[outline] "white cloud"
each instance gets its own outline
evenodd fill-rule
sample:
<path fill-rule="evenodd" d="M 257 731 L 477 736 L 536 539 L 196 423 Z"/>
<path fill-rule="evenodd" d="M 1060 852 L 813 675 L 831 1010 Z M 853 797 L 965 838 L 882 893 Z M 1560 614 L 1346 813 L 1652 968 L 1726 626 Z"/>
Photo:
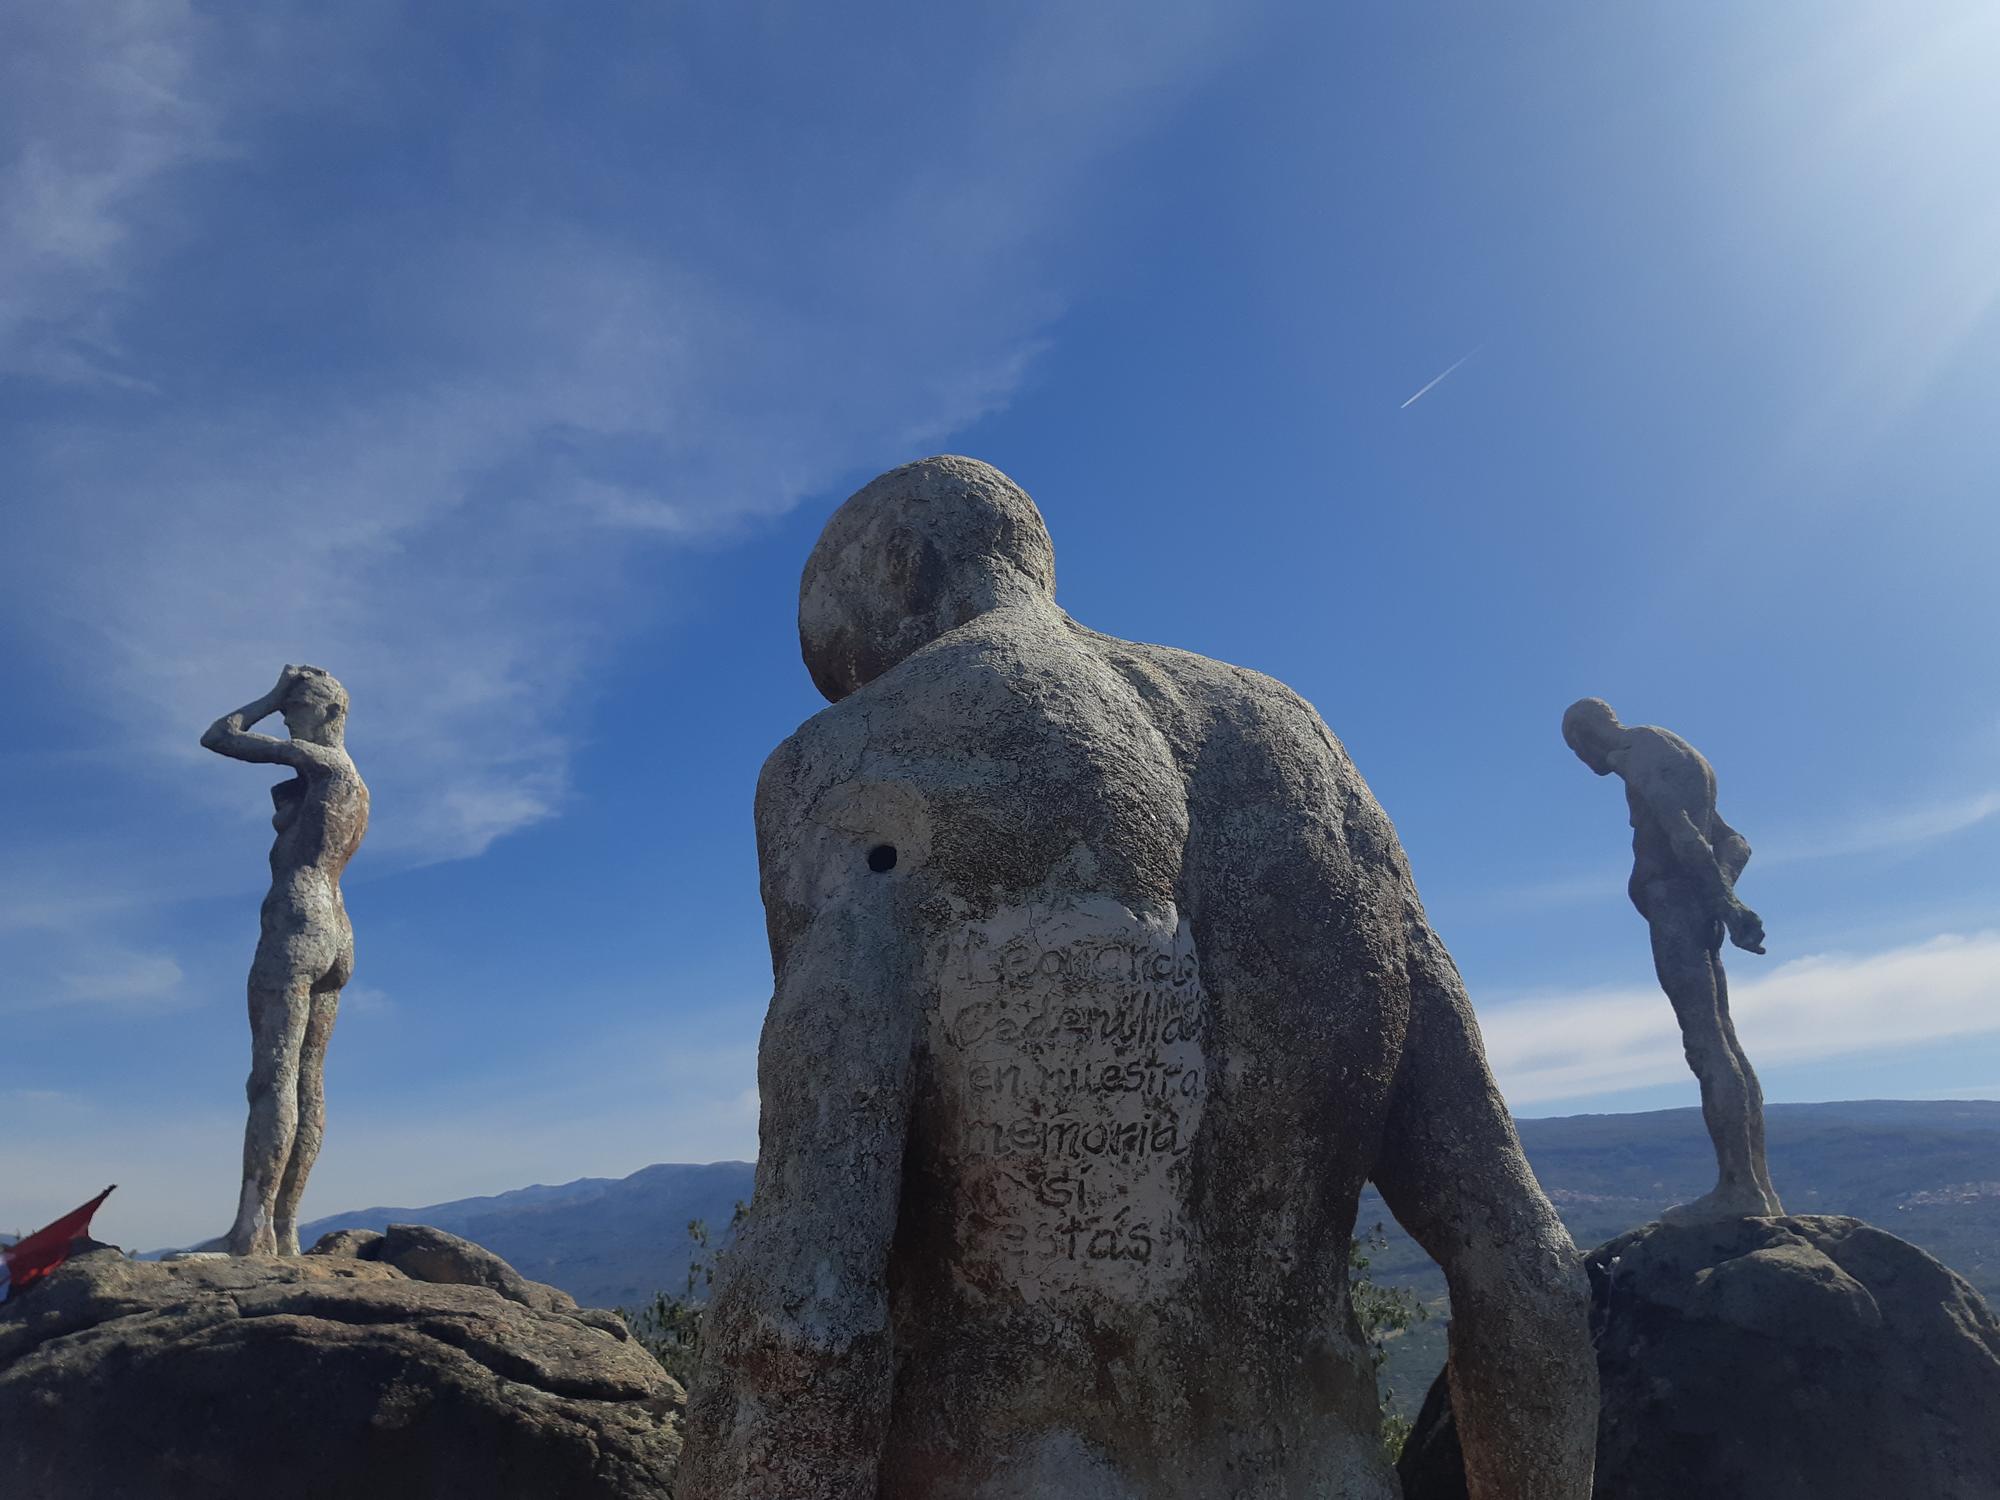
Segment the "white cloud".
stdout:
<path fill-rule="evenodd" d="M 144 861 L 145 871 L 135 872 L 129 864 L 74 848 L 42 850 L 32 869 L 26 860 L 15 870 L 0 870 L 0 935 L 24 932 L 53 932 L 86 935 L 95 924 L 116 919 L 157 899 L 163 872 L 155 861 Z"/>
<path fill-rule="evenodd" d="M 392 0 L 334 9 L 276 6 L 247 19 L 163 1 L 35 11 L 33 44 L 0 57 L 12 250 L 0 250 L 0 376 L 28 394 L 0 435 L 0 620 L 75 697 L 37 748 L 101 771 L 100 847 L 9 847 L 0 889 L 10 1002 L 31 962 L 39 994 L 166 994 L 163 967 L 90 968 L 107 934 L 144 959 L 160 901 L 257 885 L 268 773 L 209 757 L 195 742 L 209 720 L 263 692 L 286 660 L 327 665 L 355 695 L 349 741 L 375 795 L 366 858 L 406 863 L 468 855 L 562 807 L 574 715 L 608 643 L 657 607 L 645 573 L 663 547 L 717 538 L 926 451 L 1011 398 L 1063 308 L 1070 227 L 1116 149 L 1163 117 L 1244 24 L 1220 3 L 1017 6 L 983 23 L 977 46 L 926 57 L 949 28 L 867 33 L 868 19 L 803 5 L 758 12 L 740 48 L 707 73 L 676 54 L 582 58 L 591 98 L 631 98 L 577 131 L 570 100 L 534 114 L 568 63 L 536 33 L 560 8 L 482 36 L 483 84 L 454 55 L 430 77 L 407 60 L 440 31 Z M 489 1077 L 393 1102 L 342 1093 L 309 1204 L 315 1213 L 391 1197 L 414 1202 L 755 1148 L 750 1097 L 757 1005 L 730 1038 L 696 1049 L 682 1032 L 644 1041 L 651 1072 L 575 1066 L 560 1083 Z M 124 1243 L 159 1244 L 214 1234 L 232 1202 L 242 1117 L 148 1079 L 45 1133 L 7 1179 L 22 1218 L 51 1217 L 116 1176 L 103 1232 Z M 249 939 L 188 966 L 241 977 Z"/>
<path fill-rule="evenodd" d="M 720 533 L 916 453 L 1009 399 L 1061 302 L 1054 234 L 1089 171 L 1215 58 L 1219 6 L 1081 13 L 1057 4 L 1029 14 L 953 75 L 953 114 L 925 133 L 894 123 L 893 182 L 852 153 L 827 183 L 807 151 L 786 179 L 743 174 L 725 155 L 684 166 L 697 218 L 742 222 L 718 249 L 692 234 L 650 239 L 559 211 L 508 221 L 499 202 L 457 202 L 435 222 L 368 221 L 341 226 L 373 259 L 358 276 L 315 261 L 304 244 L 287 261 L 248 266 L 246 291 L 287 304 L 323 280 L 330 304 L 315 329 L 333 339 L 344 320 L 367 320 L 378 341 L 321 376 L 309 347 L 272 382 L 232 385 L 205 346 L 185 368 L 177 344 L 100 364 L 161 393 L 72 408 L 23 434 L 10 487 L 29 498 L 1 571 L 21 626 L 41 639 L 112 742 L 216 803 L 259 808 L 248 772 L 206 761 L 193 742 L 207 721 L 262 692 L 286 660 L 328 666 L 355 694 L 349 742 L 376 795 L 370 853 L 407 862 L 465 856 L 561 807 L 573 741 L 565 722 L 604 642 L 654 608 L 637 579 L 654 547 Z M 190 245 L 221 243 L 235 228 L 177 189 L 197 161 L 282 172 L 275 121 L 318 118 L 330 143 L 364 133 L 342 110 L 394 111 L 396 88 L 355 89 L 351 61 L 400 25 L 394 9 L 357 12 L 354 34 L 287 46 L 262 35 L 258 63 L 296 88 L 236 86 L 185 5 L 115 7 L 100 24 L 46 24 L 33 63 L 49 102 L 8 179 L 29 249 L 0 267 L 8 317 L 78 350 L 83 318 L 99 319 L 110 349 L 129 311 L 157 310 L 177 292 L 137 244 L 166 201 Z M 845 106 L 880 112 L 867 80 L 814 70 L 836 136 Z M 44 339 L 27 367 L 56 379 Z M 802 203 L 814 213 L 809 236 L 788 215 Z"/>
<path fill-rule="evenodd" d="M 0 1091 L 0 1102 L 8 1111 L 16 1113 L 29 1110 L 42 1111 L 62 1111 L 78 1108 L 81 1103 L 77 1096 L 60 1090 L 11 1088 Z"/>
<path fill-rule="evenodd" d="M 1983 825 L 2000 813 L 2000 791 L 1986 791 L 1867 814 L 1755 843 L 1749 878 L 1776 865 L 1911 850 Z M 1630 865 L 1600 867 L 1593 871 L 1549 875 L 1511 885 L 1456 894 L 1455 898 L 1464 909 L 1495 913 L 1518 913 L 1573 906 L 1603 899 L 1623 900 Z"/>
<path fill-rule="evenodd" d="M 1883 852 L 1919 846 L 1973 828 L 2000 814 L 2000 791 L 1989 791 L 1857 818 L 1844 825 L 1825 829 L 1759 854 L 1765 864 Z"/>
<path fill-rule="evenodd" d="M 154 1007 L 177 999 L 184 975 L 179 963 L 166 954 L 110 950 L 97 950 L 84 963 L 59 975 L 60 999 L 68 1003 L 127 1008 Z"/>
<path fill-rule="evenodd" d="M 1731 1011 L 1746 1052 L 1759 1068 L 2000 1033 L 2000 930 L 1947 936 L 1870 955 L 1829 954 L 1792 960 L 1759 977 L 1744 972 L 1755 960 L 1743 957 L 1730 977 Z M 1656 988 L 1595 990 L 1527 999 L 1481 1008 L 1480 1021 L 1490 1063 L 1512 1108 L 1678 1081 L 1687 1076 L 1677 1024 L 1665 995 Z"/>
<path fill-rule="evenodd" d="M 24 373 L 59 382 L 105 381 L 126 386 L 145 384 L 122 370 L 109 302 L 123 292 L 144 254 L 138 247 L 138 219 L 145 196 L 175 170 L 217 154 L 215 111 L 194 74 L 203 26 L 186 0 L 106 0 L 90 4 L 19 7 L 10 13 L 8 45 L 0 51 L 0 328 L 0 373 Z"/>
<path fill-rule="evenodd" d="M 377 987 L 365 985 L 349 985 L 340 995 L 340 1009 L 343 1017 L 360 1016 L 374 1018 L 393 1017 L 398 1007 L 386 992 Z"/>

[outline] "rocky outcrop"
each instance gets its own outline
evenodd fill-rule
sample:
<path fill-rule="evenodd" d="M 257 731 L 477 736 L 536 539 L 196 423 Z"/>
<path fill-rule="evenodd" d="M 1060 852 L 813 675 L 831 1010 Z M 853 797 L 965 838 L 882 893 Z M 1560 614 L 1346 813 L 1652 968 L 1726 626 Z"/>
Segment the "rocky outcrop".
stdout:
<path fill-rule="evenodd" d="M 1604 1500 L 1869 1500 L 1901 1495 L 1938 1500 L 1993 1500 L 2000 1495 L 2000 1323 L 1968 1283 L 1914 1245 L 1852 1218 L 1799 1216 L 1643 1227 L 1609 1242 L 1588 1256 L 1602 1392 L 1595 1494 Z M 1407 1500 L 1462 1500 L 1467 1493 L 1447 1384 L 1442 1375 L 1431 1390 L 1400 1464 Z"/>
<path fill-rule="evenodd" d="M 565 1291 L 524 1278 L 499 1256 L 470 1241 L 425 1225 L 390 1224 L 386 1234 L 363 1230 L 336 1231 L 324 1236 L 309 1254 L 346 1255 L 391 1265 L 413 1279 L 433 1284 L 483 1286 L 518 1304 L 540 1311 L 578 1313 L 578 1302 Z"/>
<path fill-rule="evenodd" d="M 284 1494 L 291 1500 L 473 1500 L 619 1500 L 668 1494 L 679 1454 L 684 1393 L 611 1314 L 577 1310 L 564 1294 L 518 1277 L 505 1263 L 454 1237 L 398 1226 L 406 1232 L 338 1246 L 363 1253 L 138 1262 L 106 1246 L 77 1256 L 32 1291 L 0 1307 L 0 1493 L 49 1500 L 228 1500 Z"/>

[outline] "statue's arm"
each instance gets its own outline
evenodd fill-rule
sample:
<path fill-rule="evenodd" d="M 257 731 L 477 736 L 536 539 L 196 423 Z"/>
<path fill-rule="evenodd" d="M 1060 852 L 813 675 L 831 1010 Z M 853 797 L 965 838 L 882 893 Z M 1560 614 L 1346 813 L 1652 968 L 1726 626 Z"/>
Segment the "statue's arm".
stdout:
<path fill-rule="evenodd" d="M 1747 840 L 1724 820 L 1718 812 L 1712 816 L 1712 837 L 1710 841 L 1714 856 L 1733 890 L 1734 884 L 1741 876 L 1751 856 L 1751 848 Z"/>
<path fill-rule="evenodd" d="M 302 771 L 318 763 L 312 755 L 315 748 L 291 740 L 253 732 L 248 727 L 279 711 L 292 682 L 296 670 L 288 664 L 274 688 L 261 697 L 217 719 L 201 736 L 201 746 L 217 753 L 248 762 L 283 764 Z"/>
<path fill-rule="evenodd" d="M 687 1443 L 677 1494 L 687 1500 L 873 1500 L 892 1390 L 892 1356 L 885 1277 L 896 1221 L 913 1078 L 917 1012 L 907 911 L 899 910 L 886 876 L 868 876 L 781 939 L 786 913 L 774 919 L 774 953 L 782 948 L 777 985 L 759 1049 L 760 1143 L 753 1202 L 737 1242 L 724 1256 L 703 1339 L 704 1370 L 691 1399 Z M 857 848 L 851 862 L 865 874 L 865 848 Z"/>
<path fill-rule="evenodd" d="M 1760 917 L 1735 894 L 1734 879 L 1748 859 L 1748 844 L 1730 830 L 1730 836 L 1741 849 L 1741 859 L 1732 863 L 1735 847 L 1720 838 L 1712 845 L 1683 808 L 1662 816 L 1677 859 L 1707 894 L 1714 918 L 1719 919 L 1735 944 L 1751 952 L 1762 953 L 1765 935 Z"/>
<path fill-rule="evenodd" d="M 1749 857 L 1749 845 L 1713 811 L 1713 781 L 1696 752 L 1682 746 L 1676 754 L 1655 753 L 1632 764 L 1625 775 L 1633 796 L 1643 803 L 1666 839 L 1676 862 L 1702 892 L 1736 945 L 1761 954 L 1764 938 L 1761 920 L 1735 893 L 1734 885 Z M 1714 841 L 1703 830 L 1704 823 L 1714 831 Z"/>
<path fill-rule="evenodd" d="M 1588 1329 L 1588 1284 L 1573 1242 L 1533 1177 L 1487 1066 L 1469 1002 L 1452 961 L 1419 912 L 1411 918 L 1410 1022 L 1375 1181 L 1397 1219 L 1445 1270 L 1451 1297 L 1449 1378 L 1471 1500 L 1587 1500 L 1592 1492 L 1599 1380 Z"/>
<path fill-rule="evenodd" d="M 1716 888 L 1728 899 L 1733 899 L 1733 883 L 1719 861 L 1716 850 L 1699 828 L 1685 807 L 1676 802 L 1656 809 L 1676 856 L 1683 868 L 1703 884 Z"/>

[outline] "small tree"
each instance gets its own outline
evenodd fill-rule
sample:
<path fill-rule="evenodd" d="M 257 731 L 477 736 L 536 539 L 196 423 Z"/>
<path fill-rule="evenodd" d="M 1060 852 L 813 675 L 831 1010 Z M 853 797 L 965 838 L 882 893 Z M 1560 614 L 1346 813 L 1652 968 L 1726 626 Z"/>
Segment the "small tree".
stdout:
<path fill-rule="evenodd" d="M 725 1250 L 712 1247 L 710 1231 L 704 1220 L 696 1219 L 688 1222 L 687 1235 L 693 1247 L 684 1286 L 680 1292 L 656 1291 L 649 1304 L 637 1310 L 621 1309 L 635 1338 L 683 1386 L 689 1384 L 699 1360 L 702 1324 L 717 1265 Z M 748 1213 L 747 1203 L 736 1202 L 728 1230 L 732 1238 Z"/>
<path fill-rule="evenodd" d="M 1428 1317 L 1428 1309 L 1407 1289 L 1383 1287 L 1367 1278 L 1372 1254 L 1388 1248 L 1382 1224 L 1377 1224 L 1362 1235 L 1351 1238 L 1348 1262 L 1350 1297 L 1354 1313 L 1370 1352 L 1371 1367 L 1376 1376 L 1383 1451 L 1390 1464 L 1398 1458 L 1413 1426 L 1409 1420 L 1395 1411 L 1381 1380 L 1381 1371 L 1388 1358 L 1388 1341 Z"/>

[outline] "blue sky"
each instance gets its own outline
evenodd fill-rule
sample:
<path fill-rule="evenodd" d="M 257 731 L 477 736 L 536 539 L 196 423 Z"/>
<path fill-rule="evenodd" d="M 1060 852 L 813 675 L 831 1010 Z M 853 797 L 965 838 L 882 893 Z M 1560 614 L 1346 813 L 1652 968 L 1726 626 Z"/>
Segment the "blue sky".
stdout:
<path fill-rule="evenodd" d="M 242 996 L 268 851 L 267 773 L 205 754 L 197 735 L 296 660 L 329 666 L 354 693 L 349 745 L 376 793 L 373 829 L 346 882 L 361 953 L 328 1066 L 332 1122 L 306 1211 L 435 1199 L 754 1150 L 754 1045 L 768 988 L 748 807 L 761 757 L 819 705 L 796 654 L 797 571 L 829 509 L 877 471 L 935 450 L 994 461 L 1037 496 L 1056 538 L 1061 602 L 1088 624 L 1271 671 L 1318 705 L 1400 828 L 1434 919 L 1466 971 L 1508 1097 L 1523 1114 L 1662 1107 L 1695 1099 L 1624 881 L 1623 802 L 1563 749 L 1559 713 L 1583 692 L 1687 735 L 1718 766 L 1724 811 L 1757 848 L 1742 890 L 1770 927 L 1770 957 L 1732 959 L 1741 1031 L 1772 1099 L 2000 1095 L 2000 505 L 1999 15 L 1984 4 L 1677 6 L 1004 5 L 202 6 L 136 1 L 18 9 L 0 66 L 0 975 L 0 1229 L 39 1223 L 115 1179 L 101 1233 L 145 1245 L 219 1232 L 233 1204 L 247 1047 Z"/>

